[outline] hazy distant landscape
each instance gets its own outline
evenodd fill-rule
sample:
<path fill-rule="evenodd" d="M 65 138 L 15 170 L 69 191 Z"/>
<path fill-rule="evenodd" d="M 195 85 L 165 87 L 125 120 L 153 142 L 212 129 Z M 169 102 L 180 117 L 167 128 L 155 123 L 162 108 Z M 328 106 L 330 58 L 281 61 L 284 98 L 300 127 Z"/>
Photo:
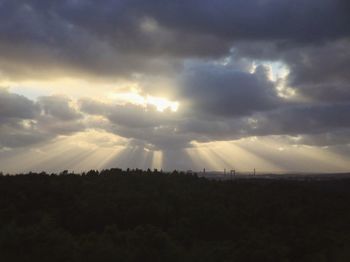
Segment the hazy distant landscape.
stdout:
<path fill-rule="evenodd" d="M 350 255 L 350 190 L 350 179 L 348 175 L 324 180 L 310 179 L 300 181 L 292 178 L 272 179 L 262 176 L 251 177 L 248 179 L 238 176 L 231 180 L 215 180 L 179 172 L 165 173 L 153 171 L 111 169 L 99 172 L 94 170 L 81 174 L 71 174 L 66 171 L 59 174 L 31 173 L 19 175 L 0 175 L 0 252 L 2 261 L 267 261 L 349 261 Z"/>

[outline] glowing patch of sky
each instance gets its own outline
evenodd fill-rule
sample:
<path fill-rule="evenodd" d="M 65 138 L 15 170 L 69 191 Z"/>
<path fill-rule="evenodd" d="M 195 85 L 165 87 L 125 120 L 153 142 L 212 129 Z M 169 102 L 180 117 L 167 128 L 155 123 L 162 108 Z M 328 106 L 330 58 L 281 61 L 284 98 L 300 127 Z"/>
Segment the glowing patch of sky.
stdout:
<path fill-rule="evenodd" d="M 171 101 L 165 98 L 152 96 L 150 95 L 143 96 L 136 91 L 132 91 L 134 92 L 120 93 L 113 93 L 109 94 L 109 98 L 110 98 L 117 102 L 124 104 L 129 103 L 146 107 L 149 105 L 155 106 L 158 111 L 162 112 L 168 109 L 173 112 L 177 111 L 179 107 L 179 102 L 175 101 Z"/>
<path fill-rule="evenodd" d="M 89 130 L 67 137 L 61 137 L 48 144 L 44 144 L 18 151 L 4 150 L 0 153 L 0 164 L 4 172 L 40 171 L 57 172 L 67 169 L 77 172 L 92 169 L 99 169 L 115 167 L 128 168 L 156 168 L 170 171 L 177 166 L 175 157 L 177 154 L 176 150 L 169 152 L 147 150 L 137 146 L 129 146 L 128 140 L 102 131 Z M 272 137 L 258 138 L 254 137 L 233 141 L 202 143 L 193 142 L 193 147 L 189 148 L 184 152 L 177 152 L 182 156 L 187 155 L 188 161 L 181 168 L 197 171 L 208 170 L 222 171 L 234 169 L 238 172 L 252 172 L 255 167 L 258 173 L 271 172 L 279 173 L 290 172 L 346 172 L 350 167 L 346 157 L 335 153 L 329 148 L 325 148 L 306 146 L 296 146 L 283 142 L 283 139 Z M 21 159 L 20 164 L 17 159 Z"/>

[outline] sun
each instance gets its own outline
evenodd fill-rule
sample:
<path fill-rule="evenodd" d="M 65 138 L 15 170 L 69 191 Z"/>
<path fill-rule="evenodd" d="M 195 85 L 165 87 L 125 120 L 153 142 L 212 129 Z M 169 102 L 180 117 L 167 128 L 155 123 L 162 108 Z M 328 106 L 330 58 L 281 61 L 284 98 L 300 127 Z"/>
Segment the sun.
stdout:
<path fill-rule="evenodd" d="M 175 112 L 178 110 L 179 104 L 178 102 L 174 102 L 164 98 L 149 96 L 146 97 L 147 104 L 152 105 L 156 107 L 157 111 L 162 112 L 164 112 L 164 110 L 170 109 L 170 111 Z"/>
<path fill-rule="evenodd" d="M 172 101 L 166 98 L 162 97 L 147 95 L 143 96 L 139 93 L 136 91 L 130 91 L 132 92 L 120 93 L 114 93 L 109 95 L 109 99 L 110 98 L 119 103 L 124 104 L 128 104 L 128 103 L 145 107 L 150 106 L 154 106 L 156 110 L 160 112 L 164 112 L 168 110 L 171 112 L 177 112 L 179 108 L 179 102 L 177 101 Z"/>

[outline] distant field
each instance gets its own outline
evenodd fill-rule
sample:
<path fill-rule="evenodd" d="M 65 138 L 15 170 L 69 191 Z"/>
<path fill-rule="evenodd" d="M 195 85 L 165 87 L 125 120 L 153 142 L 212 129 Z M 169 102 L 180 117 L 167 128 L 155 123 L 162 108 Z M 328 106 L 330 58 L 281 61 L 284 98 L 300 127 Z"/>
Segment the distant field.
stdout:
<path fill-rule="evenodd" d="M 195 173 L 200 177 L 204 177 L 210 179 L 226 180 L 239 179 L 266 179 L 289 180 L 333 180 L 346 179 L 350 179 L 350 173 L 297 173 L 299 172 L 291 173 L 278 173 L 264 172 L 255 174 L 251 172 L 238 172 L 235 174 L 214 171 L 212 172 L 204 172 L 206 173 L 201 172 Z"/>

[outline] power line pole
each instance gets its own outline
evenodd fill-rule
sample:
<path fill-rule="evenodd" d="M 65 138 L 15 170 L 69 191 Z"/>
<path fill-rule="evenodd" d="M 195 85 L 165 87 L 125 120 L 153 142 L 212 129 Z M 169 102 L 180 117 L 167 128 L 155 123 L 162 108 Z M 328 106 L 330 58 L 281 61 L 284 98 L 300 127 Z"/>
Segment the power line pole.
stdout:
<path fill-rule="evenodd" d="M 233 177 L 234 176 L 236 175 L 236 171 L 234 170 L 230 170 L 230 177 L 232 181 Z"/>

